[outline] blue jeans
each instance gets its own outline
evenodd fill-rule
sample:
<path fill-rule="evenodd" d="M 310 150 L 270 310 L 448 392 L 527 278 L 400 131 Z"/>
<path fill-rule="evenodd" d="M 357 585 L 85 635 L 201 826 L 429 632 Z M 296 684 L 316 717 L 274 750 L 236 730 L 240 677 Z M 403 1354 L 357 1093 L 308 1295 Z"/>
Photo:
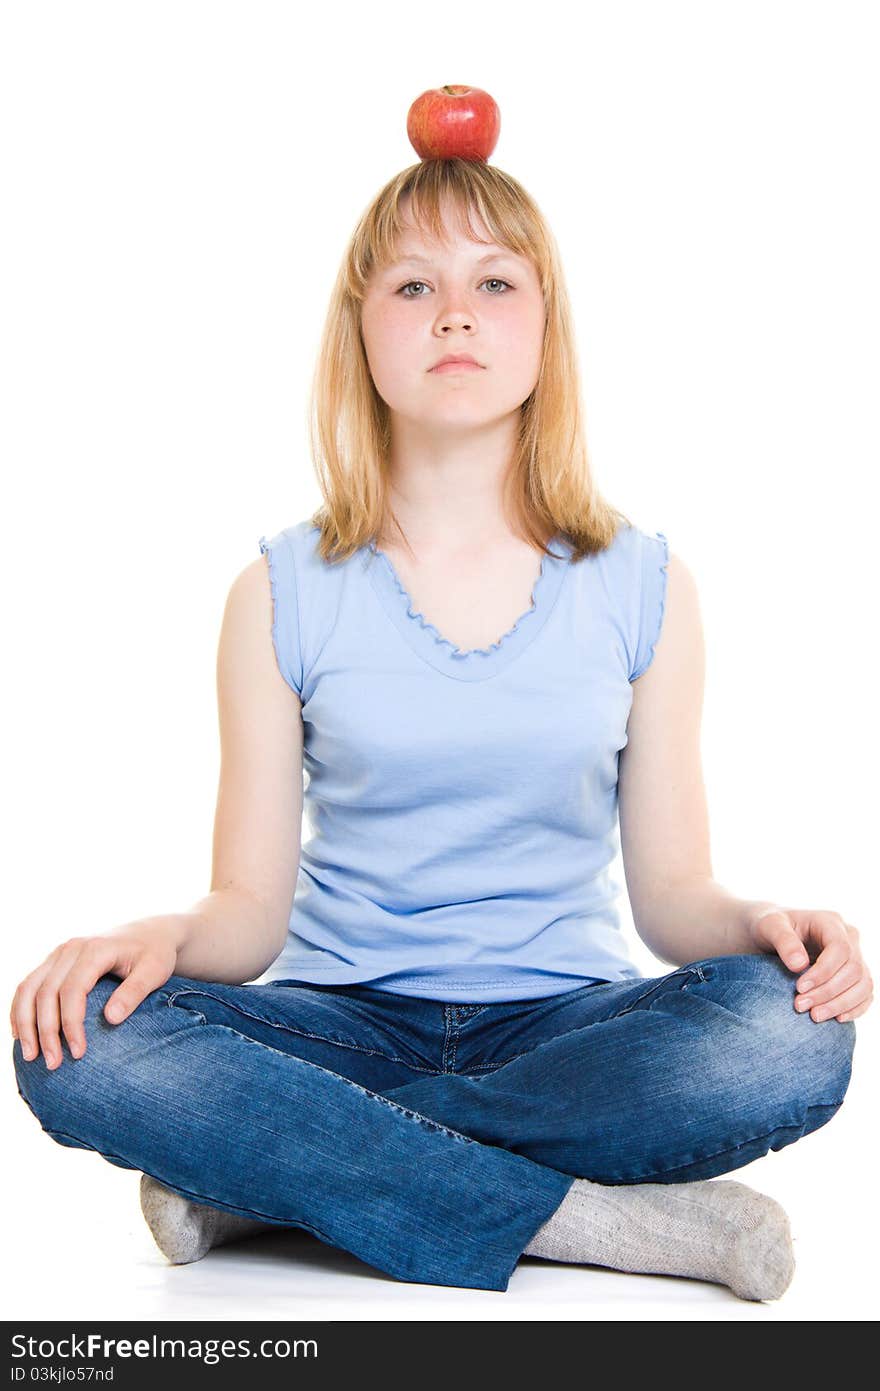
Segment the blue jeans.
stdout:
<path fill-rule="evenodd" d="M 793 1009 L 794 977 L 775 954 L 711 956 L 658 977 L 592 984 L 551 997 L 485 1004 L 455 1004 L 374 990 L 367 985 L 319 986 L 292 981 L 224 985 L 173 975 L 118 1026 L 107 1023 L 102 1009 L 120 979 L 104 974 L 87 996 L 86 1053 L 73 1060 L 62 1034 L 63 1062 L 49 1071 L 41 1054 L 27 1063 L 16 1039 L 12 1057 L 20 1093 L 47 1133 L 62 1145 L 95 1150 L 114 1165 L 144 1171 L 190 1199 L 269 1223 L 302 1228 L 402 1281 L 505 1291 L 518 1258 L 579 1175 L 605 1184 L 674 1183 L 720 1176 L 825 1125 L 840 1107 L 851 1076 L 856 1025 L 835 1020 L 819 1023 Z"/>

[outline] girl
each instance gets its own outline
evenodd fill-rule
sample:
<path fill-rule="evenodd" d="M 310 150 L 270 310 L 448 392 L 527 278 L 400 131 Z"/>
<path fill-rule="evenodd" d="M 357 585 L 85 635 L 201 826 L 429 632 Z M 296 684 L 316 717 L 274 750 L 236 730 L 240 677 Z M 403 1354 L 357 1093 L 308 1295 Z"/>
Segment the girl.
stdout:
<path fill-rule="evenodd" d="M 856 929 L 836 914 L 735 899 L 713 880 L 699 749 L 704 654 L 695 581 L 662 533 L 645 534 L 600 497 L 586 460 L 571 317 L 554 240 L 533 200 L 512 177 L 481 162 L 424 160 L 383 188 L 356 228 L 334 291 L 316 376 L 312 442 L 324 507 L 269 539 L 230 587 L 217 657 L 222 756 L 211 893 L 186 912 L 130 922 L 105 935 L 66 940 L 17 986 L 11 1012 L 18 1091 L 50 1136 L 141 1172 L 141 1205 L 159 1246 L 172 1263 L 198 1259 L 214 1244 L 273 1226 L 299 1227 L 402 1280 L 504 1291 L 521 1255 L 714 1281 L 751 1300 L 779 1298 L 794 1272 L 789 1220 L 778 1202 L 722 1175 L 819 1128 L 839 1110 L 850 1080 L 856 1025 L 873 996 Z M 671 971 L 644 979 L 627 956 L 609 867 L 619 846 L 637 933 Z M 313 834 L 300 844 L 304 794 Z"/>

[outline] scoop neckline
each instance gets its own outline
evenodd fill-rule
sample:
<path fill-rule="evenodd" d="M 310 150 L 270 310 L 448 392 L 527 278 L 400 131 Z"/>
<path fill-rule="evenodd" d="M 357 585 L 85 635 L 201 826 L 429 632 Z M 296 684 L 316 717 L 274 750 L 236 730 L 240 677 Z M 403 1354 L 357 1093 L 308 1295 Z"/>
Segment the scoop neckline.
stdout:
<path fill-rule="evenodd" d="M 557 600 L 567 571 L 571 548 L 558 532 L 548 542 L 549 552 L 542 553 L 541 565 L 531 592 L 530 605 L 507 631 L 486 648 L 460 649 L 417 610 L 390 557 L 372 539 L 365 548 L 370 580 L 386 613 L 409 646 L 427 663 L 447 676 L 464 681 L 479 681 L 496 674 L 530 646 L 543 628 Z"/>

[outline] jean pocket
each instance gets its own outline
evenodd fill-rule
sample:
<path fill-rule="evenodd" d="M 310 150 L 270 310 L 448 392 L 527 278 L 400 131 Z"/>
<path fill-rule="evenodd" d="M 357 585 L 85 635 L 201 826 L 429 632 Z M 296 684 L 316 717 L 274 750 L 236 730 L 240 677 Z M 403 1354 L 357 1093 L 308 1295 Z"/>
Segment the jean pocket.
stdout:
<path fill-rule="evenodd" d="M 208 1024 L 207 1017 L 203 1012 L 191 1005 L 186 997 L 193 996 L 199 997 L 203 992 L 186 989 L 180 989 L 170 994 L 164 1003 L 170 1007 L 175 1006 L 185 1009 L 188 1013 L 193 1015 L 202 1024 Z"/>
<path fill-rule="evenodd" d="M 627 1013 L 668 990 L 686 990 L 691 984 L 707 979 L 707 969 L 703 964 L 691 963 L 661 977 L 653 979 L 649 985 L 617 1013 L 617 1018 Z"/>

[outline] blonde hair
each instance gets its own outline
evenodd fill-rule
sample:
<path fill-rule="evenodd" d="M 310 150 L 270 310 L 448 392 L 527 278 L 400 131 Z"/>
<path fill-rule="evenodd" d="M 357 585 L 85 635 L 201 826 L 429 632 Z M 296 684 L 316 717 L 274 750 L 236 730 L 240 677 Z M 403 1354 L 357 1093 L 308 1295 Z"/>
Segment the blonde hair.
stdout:
<path fill-rule="evenodd" d="M 391 442 L 389 409 L 374 386 L 361 335 L 361 305 L 372 273 L 392 261 L 403 226 L 404 199 L 416 226 L 439 240 L 444 238 L 442 208 L 450 197 L 469 238 L 479 242 L 469 216 L 475 210 L 497 243 L 529 258 L 537 270 L 545 305 L 545 328 L 539 376 L 534 390 L 521 406 L 521 428 L 506 486 L 508 514 L 520 535 L 546 553 L 546 542 L 559 533 L 571 543 L 573 561 L 607 548 L 626 516 L 598 495 L 588 461 L 572 315 L 555 239 L 533 199 L 514 178 L 488 163 L 458 159 L 428 159 L 404 169 L 381 189 L 360 219 L 351 238 L 332 292 L 312 383 L 309 416 L 310 449 L 324 503 L 309 520 L 321 529 L 318 550 L 323 560 L 342 560 L 383 534 L 390 516 L 387 463 Z"/>

